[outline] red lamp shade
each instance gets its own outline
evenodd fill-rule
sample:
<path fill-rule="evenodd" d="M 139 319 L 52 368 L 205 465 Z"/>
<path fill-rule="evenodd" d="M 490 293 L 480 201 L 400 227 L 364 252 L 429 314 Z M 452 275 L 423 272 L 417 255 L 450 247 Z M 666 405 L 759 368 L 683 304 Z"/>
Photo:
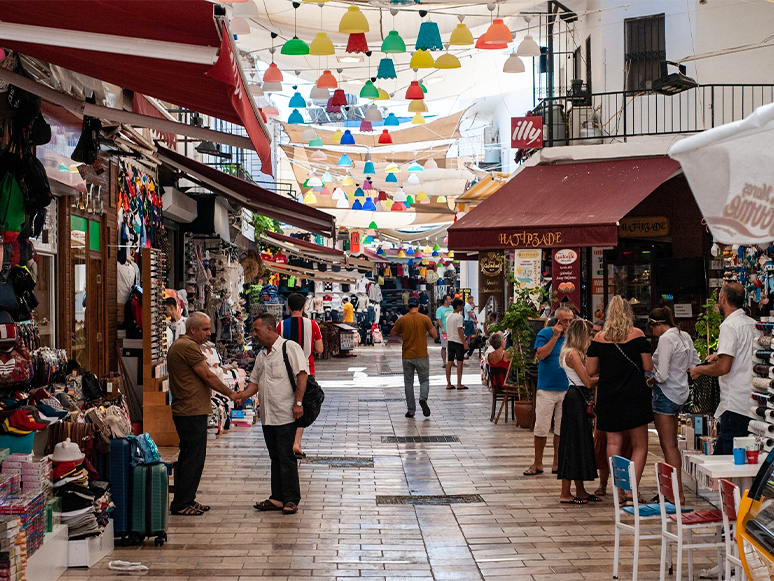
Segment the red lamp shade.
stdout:
<path fill-rule="evenodd" d="M 391 211 L 406 211 L 406 207 L 403 202 L 394 202 L 391 207 Z"/>
<path fill-rule="evenodd" d="M 364 33 L 354 33 L 349 35 L 348 42 L 346 49 L 346 53 L 365 53 L 369 51 L 366 38 Z"/>
<path fill-rule="evenodd" d="M 342 106 L 333 104 L 334 97 L 332 95 L 328 100 L 326 106 L 326 112 L 329 113 L 338 113 L 341 111 L 341 107 Z"/>
<path fill-rule="evenodd" d="M 332 74 L 330 70 L 325 70 L 318 79 L 317 83 L 317 87 L 323 89 L 336 89 L 338 86 L 336 78 Z"/>
<path fill-rule="evenodd" d="M 364 119 L 362 121 L 361 119 L 360 131 L 363 132 L 372 132 L 373 130 L 372 124 L 371 122 Z"/>
<path fill-rule="evenodd" d="M 265 72 L 263 76 L 264 82 L 283 82 L 283 77 L 282 73 L 278 67 L 275 63 L 271 63 L 269 67 Z"/>
<path fill-rule="evenodd" d="M 475 45 L 475 48 L 479 49 L 490 50 L 499 50 L 507 48 L 507 43 L 502 43 L 490 44 L 489 39 L 487 35 L 489 33 L 486 33 L 480 36 Z"/>
<path fill-rule="evenodd" d="M 485 44 L 501 44 L 503 43 L 507 44 L 513 41 L 511 32 L 501 19 L 494 19 L 494 20 L 484 35 L 486 36 Z"/>
<path fill-rule="evenodd" d="M 420 100 L 424 99 L 424 93 L 419 85 L 418 81 L 411 81 L 410 85 L 407 90 L 405 98 L 409 100 Z"/>
<path fill-rule="evenodd" d="M 393 144 L 393 141 L 391 136 L 388 130 L 384 129 L 381 135 L 379 136 L 378 141 L 379 144 Z"/>
<path fill-rule="evenodd" d="M 384 191 L 379 191 L 377 201 L 386 201 L 388 198 L 387 193 Z"/>
<path fill-rule="evenodd" d="M 347 101 L 345 93 L 343 89 L 336 89 L 333 94 L 331 98 L 330 103 L 332 105 L 341 107 L 347 105 Z"/>

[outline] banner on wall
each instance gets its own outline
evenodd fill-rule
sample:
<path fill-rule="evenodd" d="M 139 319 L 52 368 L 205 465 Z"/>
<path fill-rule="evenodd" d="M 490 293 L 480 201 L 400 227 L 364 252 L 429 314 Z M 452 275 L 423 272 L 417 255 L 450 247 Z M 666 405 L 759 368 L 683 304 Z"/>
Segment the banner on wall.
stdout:
<path fill-rule="evenodd" d="M 477 305 L 479 309 L 483 309 L 491 298 L 493 303 L 492 307 L 494 312 L 500 317 L 504 311 L 505 285 L 505 257 L 503 252 L 493 251 L 479 254 L 479 268 L 478 289 L 479 295 Z"/>
<path fill-rule="evenodd" d="M 604 248 L 592 248 L 591 263 L 591 275 L 592 297 L 591 308 L 594 322 L 603 322 L 605 313 L 604 294 L 604 279 L 603 262 Z"/>
<path fill-rule="evenodd" d="M 539 287 L 541 279 L 542 257 L 542 250 L 536 249 L 528 250 L 516 250 L 514 257 L 514 274 L 515 284 L 522 288 L 534 288 Z"/>
<path fill-rule="evenodd" d="M 515 149 L 534 149 L 543 147 L 543 118 L 539 116 L 529 116 L 527 117 L 513 117 L 511 120 L 511 147 Z"/>
<path fill-rule="evenodd" d="M 581 283 L 580 278 L 580 249 L 574 248 L 572 249 L 553 249 L 552 254 L 552 289 L 555 293 L 552 302 L 552 310 L 562 306 L 568 306 L 570 302 L 579 313 L 581 307 L 580 294 Z"/>

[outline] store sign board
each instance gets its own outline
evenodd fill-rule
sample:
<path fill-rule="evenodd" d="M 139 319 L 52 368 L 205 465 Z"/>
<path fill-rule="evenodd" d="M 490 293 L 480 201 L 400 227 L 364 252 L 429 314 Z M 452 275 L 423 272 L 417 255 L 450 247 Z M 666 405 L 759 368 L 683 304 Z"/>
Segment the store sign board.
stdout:
<path fill-rule="evenodd" d="M 542 250 L 518 250 L 515 252 L 514 271 L 514 276 L 516 284 L 522 288 L 534 288 L 540 286 L 541 272 L 541 264 Z"/>
<path fill-rule="evenodd" d="M 534 149 L 543 147 L 543 121 L 542 117 L 536 116 L 531 116 L 527 117 L 513 117 L 511 120 L 511 147 L 521 149 Z"/>
<path fill-rule="evenodd" d="M 670 223 L 668 218 L 664 216 L 654 216 L 652 217 L 625 217 L 620 220 L 618 226 L 618 236 L 621 238 L 643 238 L 664 237 L 669 235 L 670 231 Z"/>
<path fill-rule="evenodd" d="M 604 275 L 603 264 L 604 248 L 594 247 L 591 253 L 591 276 L 592 296 L 593 322 L 600 322 L 604 320 L 605 313 L 604 294 Z"/>
<path fill-rule="evenodd" d="M 693 318 L 692 309 L 692 305 L 690 302 L 685 304 L 674 304 L 674 314 L 676 318 Z"/>
<path fill-rule="evenodd" d="M 553 249 L 552 254 L 552 289 L 555 293 L 552 302 L 552 310 L 571 302 L 579 312 L 581 307 L 580 294 L 580 262 L 580 248 L 565 248 L 563 249 Z"/>
<path fill-rule="evenodd" d="M 503 252 L 493 251 L 479 254 L 479 262 L 478 288 L 479 295 L 478 304 L 480 309 L 487 304 L 490 298 L 493 300 L 493 311 L 499 315 L 502 315 L 504 306 L 505 290 L 505 257 Z"/>

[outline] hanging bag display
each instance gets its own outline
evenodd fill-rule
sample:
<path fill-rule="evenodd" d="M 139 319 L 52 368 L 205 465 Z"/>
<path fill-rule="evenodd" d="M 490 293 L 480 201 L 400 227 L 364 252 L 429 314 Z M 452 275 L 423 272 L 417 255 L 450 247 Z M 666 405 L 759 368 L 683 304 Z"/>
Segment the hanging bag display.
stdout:
<path fill-rule="evenodd" d="M 5 387 L 25 384 L 29 382 L 32 376 L 32 368 L 30 355 L 26 348 L 22 342 L 18 342 L 13 346 L 0 352 L 0 387 Z"/>
<path fill-rule="evenodd" d="M 323 391 L 313 375 L 308 375 L 306 389 L 302 402 L 304 412 L 301 418 L 296 420 L 296 427 L 308 427 L 316 420 L 319 415 L 325 396 Z M 297 387 L 296 379 L 289 361 L 287 353 L 287 341 L 284 341 L 282 347 L 283 357 L 286 369 L 294 393 Z"/>

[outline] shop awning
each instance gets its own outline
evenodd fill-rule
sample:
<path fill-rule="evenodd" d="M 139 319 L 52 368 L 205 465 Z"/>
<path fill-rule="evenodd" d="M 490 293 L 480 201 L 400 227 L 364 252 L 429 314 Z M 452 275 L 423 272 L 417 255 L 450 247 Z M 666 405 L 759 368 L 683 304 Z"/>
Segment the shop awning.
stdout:
<path fill-rule="evenodd" d="M 613 246 L 617 244 L 617 222 L 681 168 L 676 161 L 663 157 L 659 157 L 537 166 L 525 168 L 495 193 L 449 228 L 449 248 L 455 250 L 491 250 L 505 248 L 537 248 L 593 246 Z"/>
<path fill-rule="evenodd" d="M 270 135 L 249 92 L 234 43 L 224 18 L 215 15 L 221 8 L 205 0 L 156 0 L 151 3 L 132 0 L 3 0 L 0 18 L 0 45 L 71 70 L 229 122 L 244 126 L 261 161 L 263 173 L 272 173 Z"/>
<path fill-rule="evenodd" d="M 465 212 L 470 210 L 488 198 L 502 187 L 506 182 L 508 174 L 501 174 L 497 177 L 490 175 L 473 185 L 455 200 L 456 207 L 457 211 Z"/>
<path fill-rule="evenodd" d="M 308 231 L 331 237 L 335 236 L 335 222 L 331 215 L 269 191 L 255 184 L 230 175 L 163 147 L 159 146 L 157 156 L 165 163 L 187 174 L 210 189 L 228 200 L 260 214 Z"/>
<path fill-rule="evenodd" d="M 306 250 L 318 254 L 323 254 L 343 260 L 345 256 L 343 251 L 338 249 L 324 246 L 311 242 L 273 232 L 266 231 L 263 236 L 291 246 L 296 246 L 302 252 Z"/>

